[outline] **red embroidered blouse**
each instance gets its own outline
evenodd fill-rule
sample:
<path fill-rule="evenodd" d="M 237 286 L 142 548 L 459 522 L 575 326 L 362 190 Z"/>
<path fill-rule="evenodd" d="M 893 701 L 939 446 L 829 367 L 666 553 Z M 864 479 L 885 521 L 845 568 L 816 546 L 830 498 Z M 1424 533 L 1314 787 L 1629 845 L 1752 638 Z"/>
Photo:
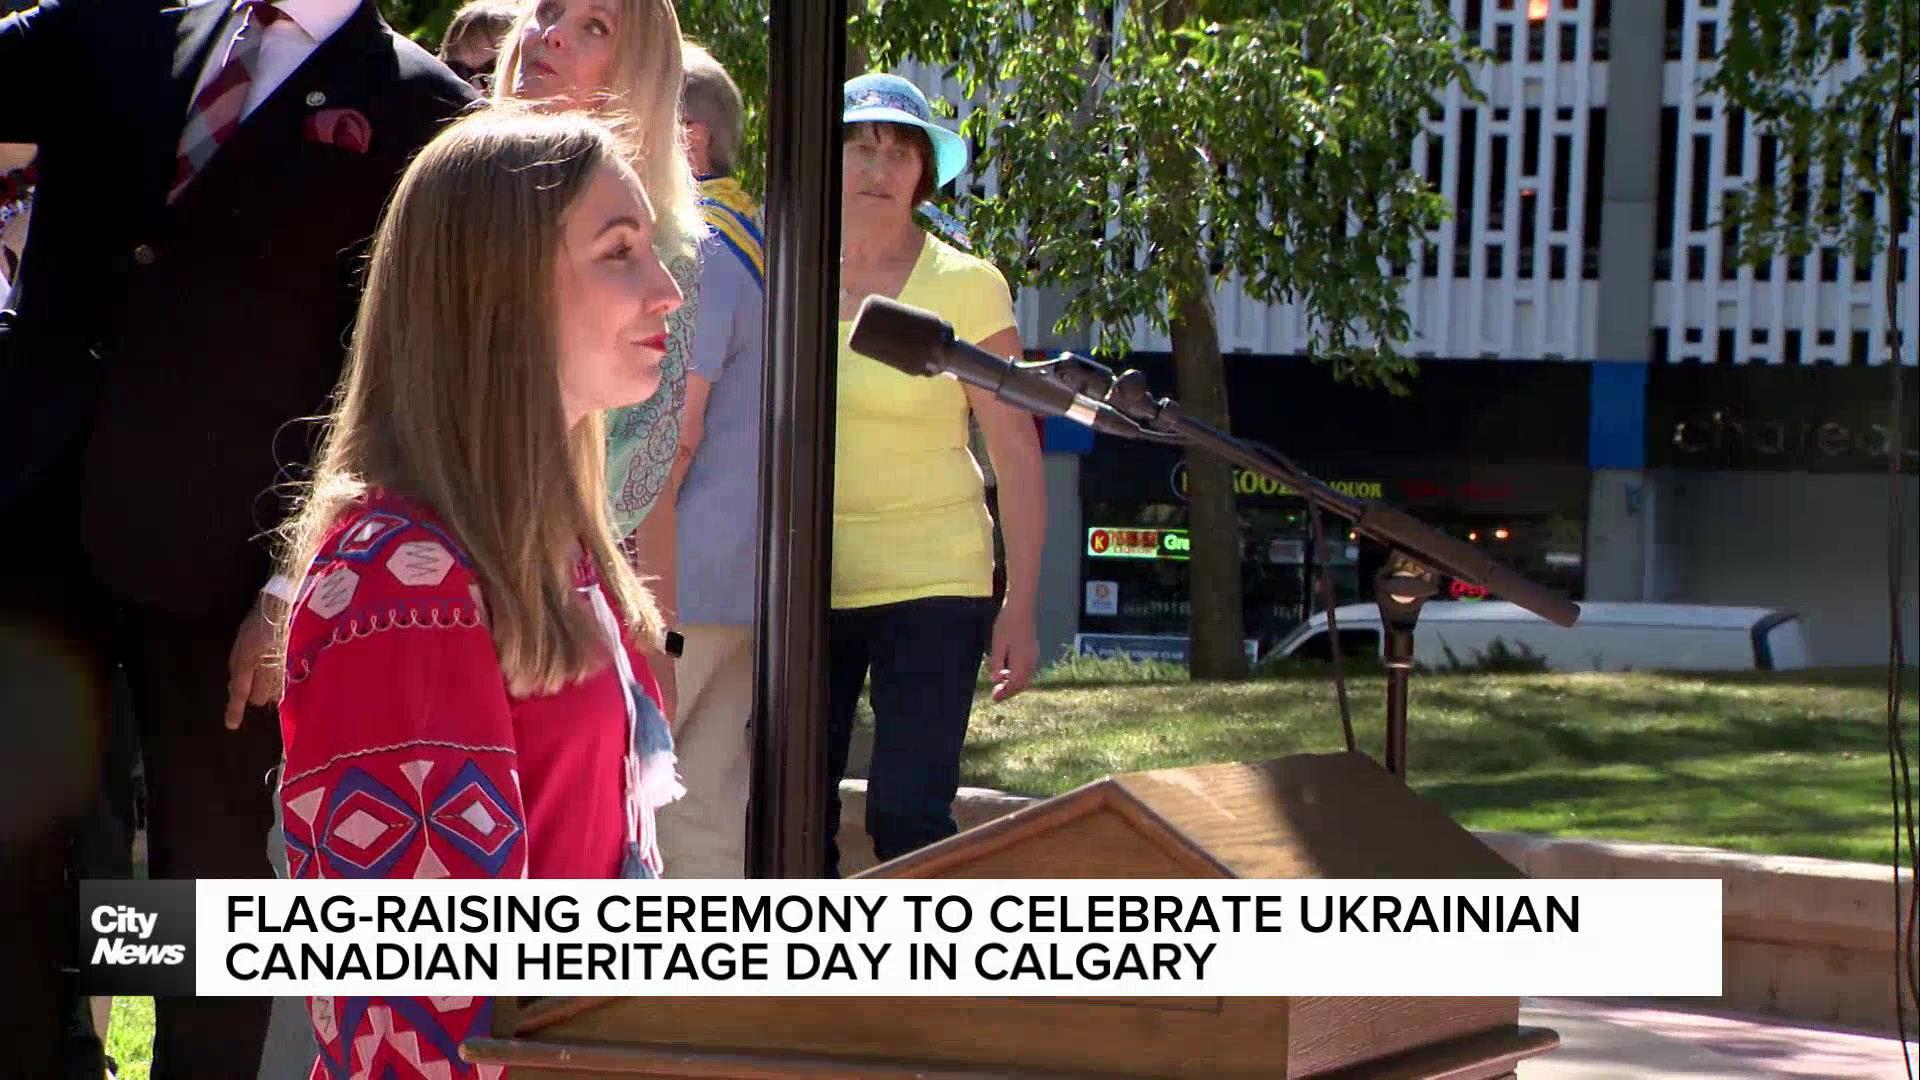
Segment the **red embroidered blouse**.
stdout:
<path fill-rule="evenodd" d="M 346 514 L 322 543 L 290 618 L 286 693 L 279 709 L 286 760 L 280 794 L 292 878 L 612 878 L 618 876 L 625 838 L 623 771 L 628 731 L 625 698 L 614 666 L 548 697 L 511 697 L 487 627 L 481 588 L 461 547 L 424 508 L 389 494 L 374 494 Z M 319 1053 L 310 1078 L 498 1078 L 499 1069 L 464 1064 L 456 1051 L 464 1037 L 490 1035 L 491 998 L 309 998 Z M 636 679 L 657 703 L 660 693 L 642 657 L 629 647 Z"/>

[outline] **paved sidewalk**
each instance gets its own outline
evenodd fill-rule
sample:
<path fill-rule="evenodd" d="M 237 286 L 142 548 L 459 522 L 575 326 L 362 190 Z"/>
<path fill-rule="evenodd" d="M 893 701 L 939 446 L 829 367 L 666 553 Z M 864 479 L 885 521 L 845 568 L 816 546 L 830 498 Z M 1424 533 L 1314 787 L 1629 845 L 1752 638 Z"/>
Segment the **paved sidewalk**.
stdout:
<path fill-rule="evenodd" d="M 1714 1012 L 1686 1012 L 1620 1003 L 1566 999 L 1524 999 L 1520 1022 L 1556 1030 L 1563 1040 L 1558 1050 L 1520 1065 L 1519 1080 L 1597 1080 L 1630 1077 L 1652 1077 L 1699 1080 L 1907 1080 L 1898 1038 L 1793 1024 L 1772 1018 Z M 1908 1046 L 1920 1071 L 1920 1052 L 1910 1038 Z"/>

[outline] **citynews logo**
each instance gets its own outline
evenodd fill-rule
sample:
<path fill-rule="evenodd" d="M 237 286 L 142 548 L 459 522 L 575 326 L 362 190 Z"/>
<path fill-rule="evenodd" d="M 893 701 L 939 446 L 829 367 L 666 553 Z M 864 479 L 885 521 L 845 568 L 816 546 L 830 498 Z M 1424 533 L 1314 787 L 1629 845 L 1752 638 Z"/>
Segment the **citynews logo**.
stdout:
<path fill-rule="evenodd" d="M 99 995 L 118 994 L 155 996 L 192 995 L 194 984 L 192 964 L 195 889 L 192 881 L 83 881 L 80 888 L 79 921 L 82 992 Z"/>
<path fill-rule="evenodd" d="M 92 963 L 113 965 L 136 964 L 154 964 L 177 965 L 184 962 L 186 953 L 185 944 L 146 944 L 160 918 L 157 914 L 140 912 L 131 907 L 101 905 L 93 910 L 91 920 L 94 931 L 103 934 L 130 934 L 143 943 L 137 944 L 125 937 L 101 937 L 96 939 Z"/>

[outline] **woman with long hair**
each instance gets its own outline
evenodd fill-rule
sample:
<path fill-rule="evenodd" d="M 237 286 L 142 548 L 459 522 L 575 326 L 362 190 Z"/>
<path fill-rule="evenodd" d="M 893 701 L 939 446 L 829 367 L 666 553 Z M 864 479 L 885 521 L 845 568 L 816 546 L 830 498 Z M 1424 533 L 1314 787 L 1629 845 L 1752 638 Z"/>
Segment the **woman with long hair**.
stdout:
<path fill-rule="evenodd" d="M 374 240 L 365 292 L 334 412 L 312 481 L 284 532 L 284 574 L 302 583 L 284 637 L 286 688 L 280 711 L 286 762 L 280 789 L 290 878 L 600 878 L 653 876 L 663 868 L 652 834 L 652 811 L 678 795 L 670 742 L 643 652 L 662 632 L 652 600 L 618 549 L 603 491 L 604 412 L 653 395 L 665 353 L 665 323 L 681 296 L 654 252 L 656 216 L 623 147 L 609 127 L 581 114 L 541 115 L 494 108 L 453 125 L 426 147 L 401 179 Z M 319 1050 L 313 1077 L 477 1076 L 454 1052 L 462 1037 L 489 1034 L 489 998 L 327 998 L 308 1001 Z"/>
<path fill-rule="evenodd" d="M 696 245 L 706 230 L 683 140 L 680 104 L 683 80 L 682 35 L 672 0 L 539 0 L 525 8 L 502 46 L 494 77 L 494 97 L 590 111 L 614 119 L 635 151 L 633 165 L 653 200 L 661 222 L 655 242 L 688 301 L 669 322 L 669 353 L 662 372 L 661 391 L 648 400 L 609 414 L 606 487 L 615 524 L 640 572 L 649 582 L 666 618 L 672 620 L 677 610 L 674 576 L 674 500 L 669 496 L 688 464 L 678 458 L 680 421 L 685 403 L 688 340 L 695 306 Z M 672 715 L 675 695 L 671 666 L 661 663 L 662 686 Z"/>

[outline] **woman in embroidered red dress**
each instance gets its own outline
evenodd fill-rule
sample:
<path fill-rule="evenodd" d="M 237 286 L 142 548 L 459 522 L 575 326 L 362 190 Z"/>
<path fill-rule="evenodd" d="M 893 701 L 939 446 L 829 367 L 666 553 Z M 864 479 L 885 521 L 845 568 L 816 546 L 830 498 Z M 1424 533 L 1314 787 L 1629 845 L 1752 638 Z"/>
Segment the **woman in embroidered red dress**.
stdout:
<path fill-rule="evenodd" d="M 304 582 L 288 623 L 281 722 L 287 761 L 280 791 L 292 878 L 646 877 L 662 868 L 651 838 L 651 810 L 679 793 L 655 684 L 638 655 L 662 632 L 649 597 L 616 548 L 603 494 L 604 411 L 649 397 L 657 387 L 667 318 L 681 296 L 653 251 L 653 211 L 614 133 L 592 118 L 496 108 L 455 124 L 424 149 L 400 182 L 377 236 L 337 408 L 310 488 L 286 533 L 286 573 Z M 498 1074 L 459 1061 L 460 1040 L 490 1033 L 488 998 L 317 998 L 308 1002 L 319 1047 L 312 1077 L 472 1077 Z"/>

